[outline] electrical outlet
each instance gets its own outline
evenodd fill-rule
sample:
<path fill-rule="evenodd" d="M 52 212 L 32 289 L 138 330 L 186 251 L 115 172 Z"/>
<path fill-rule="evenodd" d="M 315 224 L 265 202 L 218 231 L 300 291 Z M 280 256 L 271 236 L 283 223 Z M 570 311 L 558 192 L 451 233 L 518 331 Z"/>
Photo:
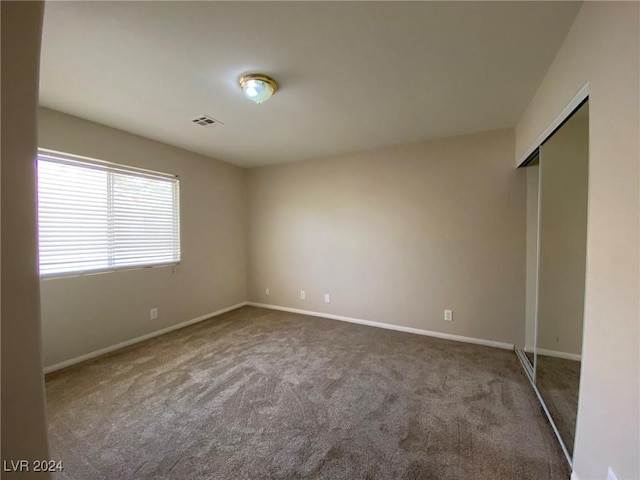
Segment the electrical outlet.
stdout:
<path fill-rule="evenodd" d="M 326 293 L 328 294 L 324 294 L 324 302 L 328 304 L 329 303 L 331 303 L 330 294 Z"/>
<path fill-rule="evenodd" d="M 607 476 L 607 480 L 617 480 L 617 478 L 612 469 L 610 468 L 612 467 L 608 467 Z"/>
<path fill-rule="evenodd" d="M 444 309 L 444 320 L 447 321 L 453 321 L 453 314 L 452 310 L 450 310 L 446 309 L 445 311 Z"/>
<path fill-rule="evenodd" d="M 271 289 L 267 288 L 265 290 L 265 295 L 269 296 L 270 294 L 270 290 Z"/>
<path fill-rule="evenodd" d="M 158 309 L 156 308 L 152 308 L 150 311 L 150 319 L 153 320 L 157 319 L 158 317 Z"/>
<path fill-rule="evenodd" d="M 305 300 L 306 298 L 306 293 L 303 289 L 301 292 L 300 290 L 300 298 L 301 300 Z"/>

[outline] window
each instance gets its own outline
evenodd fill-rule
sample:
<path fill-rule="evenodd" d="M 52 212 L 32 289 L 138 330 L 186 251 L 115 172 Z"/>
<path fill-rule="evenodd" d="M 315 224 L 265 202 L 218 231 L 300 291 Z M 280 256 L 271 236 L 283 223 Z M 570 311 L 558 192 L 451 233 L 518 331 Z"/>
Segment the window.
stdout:
<path fill-rule="evenodd" d="M 180 261 L 179 182 L 176 176 L 148 171 L 39 149 L 37 162 L 38 178 L 38 195 L 40 276 L 55 276 L 114 270 L 125 268 L 172 264 Z"/>

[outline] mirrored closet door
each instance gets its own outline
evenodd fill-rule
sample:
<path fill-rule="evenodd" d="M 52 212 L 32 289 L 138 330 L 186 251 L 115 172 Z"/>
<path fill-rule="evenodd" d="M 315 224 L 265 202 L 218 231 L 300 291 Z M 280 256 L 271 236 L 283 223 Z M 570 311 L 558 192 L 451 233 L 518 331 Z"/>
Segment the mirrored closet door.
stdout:
<path fill-rule="evenodd" d="M 518 353 L 570 462 L 573 451 L 578 402 L 582 351 L 586 257 L 589 111 L 586 101 L 542 144 L 527 166 L 527 305 L 524 346 Z"/>

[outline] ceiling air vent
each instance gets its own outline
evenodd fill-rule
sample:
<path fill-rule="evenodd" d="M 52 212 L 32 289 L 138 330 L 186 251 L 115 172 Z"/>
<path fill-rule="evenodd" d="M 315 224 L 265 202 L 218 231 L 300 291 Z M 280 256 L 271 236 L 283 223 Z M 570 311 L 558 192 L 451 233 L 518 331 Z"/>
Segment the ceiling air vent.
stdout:
<path fill-rule="evenodd" d="M 199 125 L 205 127 L 212 127 L 220 125 L 224 125 L 223 123 L 207 115 L 201 115 L 196 117 L 191 120 L 194 124 Z"/>

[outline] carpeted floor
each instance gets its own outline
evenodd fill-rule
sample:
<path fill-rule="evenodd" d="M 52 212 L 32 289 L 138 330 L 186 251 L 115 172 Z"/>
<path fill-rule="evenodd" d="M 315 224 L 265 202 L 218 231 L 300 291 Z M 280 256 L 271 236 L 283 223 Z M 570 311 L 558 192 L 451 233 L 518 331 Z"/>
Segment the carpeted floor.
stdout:
<path fill-rule="evenodd" d="M 310 479 L 553 480 L 568 479 L 570 471 L 514 352 L 245 306 L 227 314 L 46 376 L 51 456 L 64 461 L 65 471 L 53 478 L 82 480 L 119 479 Z"/>
<path fill-rule="evenodd" d="M 581 362 L 546 356 L 538 354 L 537 359 L 536 384 L 540 393 L 543 398 L 551 416 L 570 454 L 572 454 L 574 444 L 577 413 Z"/>

